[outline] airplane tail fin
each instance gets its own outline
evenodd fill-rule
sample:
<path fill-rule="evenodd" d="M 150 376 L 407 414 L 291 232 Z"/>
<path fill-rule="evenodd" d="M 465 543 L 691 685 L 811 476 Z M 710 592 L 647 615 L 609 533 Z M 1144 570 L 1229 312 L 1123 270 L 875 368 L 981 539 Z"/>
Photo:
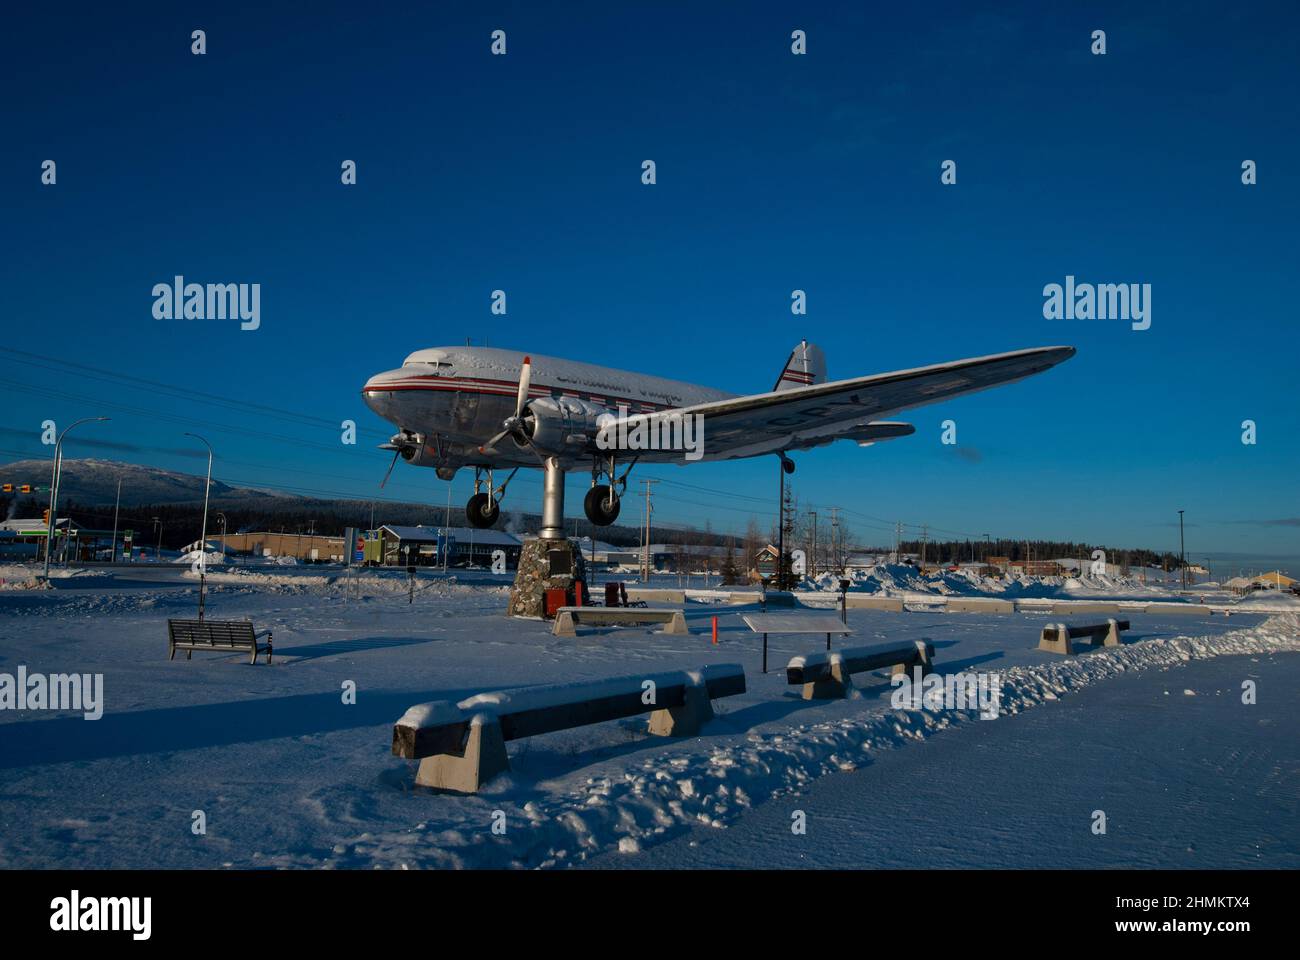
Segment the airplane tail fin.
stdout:
<path fill-rule="evenodd" d="M 804 340 L 792 351 L 772 391 L 779 392 L 825 382 L 827 379 L 825 357 L 820 348 Z"/>

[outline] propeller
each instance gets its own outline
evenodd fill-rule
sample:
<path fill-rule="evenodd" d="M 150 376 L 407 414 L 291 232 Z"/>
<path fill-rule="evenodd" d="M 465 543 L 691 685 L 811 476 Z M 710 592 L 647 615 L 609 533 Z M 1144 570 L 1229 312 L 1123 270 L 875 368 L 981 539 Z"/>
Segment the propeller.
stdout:
<path fill-rule="evenodd" d="M 379 449 L 394 451 L 394 456 L 380 484 L 381 489 L 385 486 L 399 458 L 405 450 L 418 449 L 423 441 L 416 435 L 403 431 L 391 437 L 389 442 L 378 445 Z"/>
<path fill-rule="evenodd" d="M 392 472 L 401 453 L 400 447 L 395 449 L 394 456 L 379 486 L 383 489 L 391 475 Z"/>
<path fill-rule="evenodd" d="M 479 448 L 479 452 L 486 454 L 494 453 L 496 444 L 507 436 L 512 436 L 522 446 L 531 442 L 523 427 L 525 408 L 527 403 L 531 379 L 531 358 L 525 355 L 521 369 L 515 412 L 503 422 L 503 429 Z"/>

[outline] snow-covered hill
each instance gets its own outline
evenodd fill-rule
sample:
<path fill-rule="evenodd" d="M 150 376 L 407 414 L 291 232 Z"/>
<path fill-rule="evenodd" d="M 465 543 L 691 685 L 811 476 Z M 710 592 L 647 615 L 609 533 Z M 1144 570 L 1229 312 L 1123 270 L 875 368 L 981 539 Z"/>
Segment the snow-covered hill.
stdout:
<path fill-rule="evenodd" d="M 69 459 L 65 457 L 60 485 L 60 502 L 75 502 L 83 504 L 112 504 L 116 496 L 118 479 L 122 480 L 122 505 L 202 502 L 206 477 L 134 464 L 98 459 Z M 22 460 L 0 466 L 0 482 L 49 486 L 52 462 L 41 460 Z M 248 496 L 265 500 L 278 495 L 256 489 L 233 487 L 214 479 L 211 492 L 212 498 Z"/>

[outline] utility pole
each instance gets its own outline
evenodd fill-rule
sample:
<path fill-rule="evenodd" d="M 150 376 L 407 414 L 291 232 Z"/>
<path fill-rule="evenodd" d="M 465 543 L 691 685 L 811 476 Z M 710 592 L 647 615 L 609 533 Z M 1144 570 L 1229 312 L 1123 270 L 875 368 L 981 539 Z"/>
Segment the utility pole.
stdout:
<path fill-rule="evenodd" d="M 652 484 L 660 481 L 652 478 L 643 478 L 641 482 L 645 485 L 644 528 L 644 537 L 642 567 L 642 583 L 648 583 L 651 568 L 650 545 L 652 504 L 651 503 L 651 492 Z"/>
<path fill-rule="evenodd" d="M 922 531 L 921 556 L 920 569 L 924 571 L 926 561 L 928 542 L 928 524 L 922 524 Z"/>
<path fill-rule="evenodd" d="M 784 478 L 785 472 L 783 457 L 779 462 L 778 468 L 779 482 L 778 507 L 778 552 L 775 582 L 777 591 L 786 589 L 784 538 L 785 522 Z"/>
<path fill-rule="evenodd" d="M 1184 527 L 1184 510 L 1178 510 L 1180 527 L 1180 581 L 1182 589 L 1186 590 L 1187 584 L 1186 575 L 1185 552 Z"/>
<path fill-rule="evenodd" d="M 987 563 L 989 549 L 990 535 L 984 532 L 983 537 L 985 542 L 983 554 L 983 562 Z"/>
<path fill-rule="evenodd" d="M 817 515 L 816 511 L 809 511 L 812 520 L 811 533 L 811 576 L 814 580 L 817 575 L 817 564 L 816 560 L 817 554 Z"/>
<path fill-rule="evenodd" d="M 838 516 L 839 507 L 831 507 L 832 520 L 831 524 L 832 528 L 831 536 L 832 562 L 836 570 L 838 577 L 843 575 L 841 560 L 841 554 L 839 541 Z"/>
<path fill-rule="evenodd" d="M 117 485 L 117 489 L 115 505 L 114 522 L 113 534 L 111 544 L 110 563 L 116 563 L 117 543 L 117 535 L 120 504 L 121 480 L 120 476 Z"/>
<path fill-rule="evenodd" d="M 50 495 L 49 520 L 47 527 L 47 533 L 44 563 L 44 578 L 47 582 L 49 578 L 50 555 L 57 526 L 57 507 L 58 489 L 61 478 L 61 447 L 64 438 L 69 431 L 81 423 L 108 421 L 109 417 L 91 417 L 75 421 L 63 430 L 56 439 Z"/>

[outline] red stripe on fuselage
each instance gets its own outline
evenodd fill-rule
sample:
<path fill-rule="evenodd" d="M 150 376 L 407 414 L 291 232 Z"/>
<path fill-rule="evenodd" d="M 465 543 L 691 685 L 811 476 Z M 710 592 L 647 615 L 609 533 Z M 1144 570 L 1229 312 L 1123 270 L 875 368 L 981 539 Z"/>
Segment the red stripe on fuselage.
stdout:
<path fill-rule="evenodd" d="M 507 390 L 484 387 L 479 384 L 511 386 L 510 381 L 498 380 L 487 378 L 464 378 L 414 374 L 391 384 L 376 385 L 368 384 L 362 390 L 362 394 L 414 390 L 453 392 L 467 392 L 503 396 L 517 396 L 517 387 Z M 630 407 L 637 405 L 655 410 L 674 409 L 669 405 L 640 400 L 610 397 L 604 394 L 600 398 L 589 393 L 588 398 L 593 402 L 615 407 L 621 404 Z M 554 395 L 557 388 L 538 385 L 530 388 L 529 397 L 549 397 Z M 559 389 L 561 395 L 580 398 L 579 390 Z M 418 384 L 411 384 L 410 380 L 422 381 Z"/>

